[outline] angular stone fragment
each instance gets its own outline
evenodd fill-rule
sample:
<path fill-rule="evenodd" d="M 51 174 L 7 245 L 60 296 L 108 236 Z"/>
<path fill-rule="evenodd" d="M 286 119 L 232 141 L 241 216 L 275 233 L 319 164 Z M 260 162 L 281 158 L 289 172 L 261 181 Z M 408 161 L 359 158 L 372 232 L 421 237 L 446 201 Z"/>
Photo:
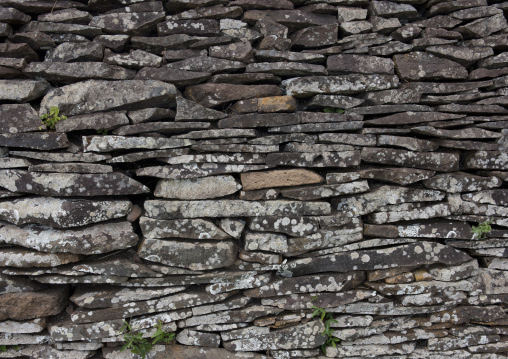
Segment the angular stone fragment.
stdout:
<path fill-rule="evenodd" d="M 409 19 L 417 17 L 418 13 L 416 9 L 412 5 L 406 4 L 399 4 L 394 2 L 384 1 L 372 1 L 369 7 L 369 12 L 373 15 L 383 17 L 394 17 L 402 19 Z"/>
<path fill-rule="evenodd" d="M 80 226 L 123 217 L 127 215 L 131 209 L 132 205 L 131 201 L 96 201 L 80 199 L 73 199 L 71 200 L 48 197 L 29 197 L 10 201 L 6 201 L 0 202 L 0 218 L 12 224 L 21 225 L 33 223 L 59 228 L 64 228 Z"/>
<path fill-rule="evenodd" d="M 384 211 L 369 214 L 368 221 L 372 223 L 379 224 L 420 219 L 426 219 L 438 217 L 443 217 L 451 215 L 449 204 L 438 204 L 422 206 L 407 205 L 403 204 L 403 205 L 388 206 L 382 210 Z"/>
<path fill-rule="evenodd" d="M 99 254 L 108 252 L 119 249 L 131 247 L 137 243 L 139 237 L 133 232 L 132 225 L 128 222 L 120 222 L 116 223 L 101 224 L 88 227 L 78 230 L 55 230 L 48 227 L 36 225 L 28 225 L 21 228 L 11 225 L 6 225 L 0 229 L 0 240 L 5 243 L 15 244 L 30 248 L 52 253 Z"/>
<path fill-rule="evenodd" d="M 269 168 L 268 166 L 260 165 L 242 165 L 215 163 L 191 163 L 187 164 L 175 165 L 163 167 L 159 166 L 153 167 L 141 168 L 136 171 L 136 175 L 141 176 L 150 176 L 159 178 L 176 179 L 196 178 L 209 176 L 212 175 L 216 175 L 234 173 L 240 173 L 259 170 L 265 170 Z"/>
<path fill-rule="evenodd" d="M 190 71 L 205 72 L 209 73 L 230 72 L 234 72 L 243 69 L 245 66 L 245 64 L 241 62 L 228 60 L 205 56 L 195 57 L 168 64 L 166 67 L 170 69 Z"/>
<path fill-rule="evenodd" d="M 305 108 L 307 110 L 319 108 L 320 109 L 328 107 L 346 109 L 355 107 L 360 105 L 365 101 L 352 97 L 336 95 L 316 95 L 310 99 Z"/>
<path fill-rule="evenodd" d="M 14 133 L 0 134 L 0 146 L 7 146 L 24 148 L 42 150 L 52 150 L 65 148 L 69 146 L 69 142 L 65 133 L 53 133 L 49 132 L 47 133 Z"/>
<path fill-rule="evenodd" d="M 348 54 L 337 55 L 329 56 L 327 60 L 327 69 L 330 74 L 352 73 L 375 74 L 394 74 L 394 63 L 389 59 L 379 57 L 371 56 Z"/>
<path fill-rule="evenodd" d="M 166 134 L 179 133 L 184 132 L 190 130 L 199 130 L 206 129 L 210 127 L 210 123 L 206 122 L 188 122 L 184 123 L 180 122 L 170 122 L 163 121 L 159 122 L 152 122 L 140 123 L 132 125 L 128 125 L 117 128 L 112 131 L 112 135 L 123 136 L 147 133 L 161 133 Z"/>
<path fill-rule="evenodd" d="M 43 96 L 47 89 L 49 88 L 50 84 L 43 80 L 0 80 L 0 100 L 5 101 L 28 102 L 36 99 Z"/>
<path fill-rule="evenodd" d="M 272 10 L 268 11 L 250 10 L 244 13 L 243 20 L 248 23 L 254 23 L 260 20 L 267 19 L 281 24 L 291 29 L 297 29 L 312 26 L 319 26 L 333 24 L 337 21 L 334 16 L 321 14 L 316 14 L 299 10 Z"/>
<path fill-rule="evenodd" d="M 288 125 L 297 124 L 299 120 L 296 114 L 273 114 L 270 113 L 266 114 L 248 114 L 232 116 L 221 120 L 217 123 L 219 128 L 248 128 L 263 127 L 284 126 Z"/>
<path fill-rule="evenodd" d="M 77 43 L 69 42 L 65 42 L 50 50 L 46 53 L 45 60 L 50 65 L 54 62 L 62 63 L 73 62 L 83 62 L 90 61 L 101 62 L 103 58 L 104 47 L 102 44 L 94 42 Z M 55 64 L 55 71 L 59 68 Z"/>
<path fill-rule="evenodd" d="M 404 167 L 420 168 L 424 169 L 442 171 L 451 171 L 458 170 L 459 162 L 459 158 L 458 153 L 430 152 L 414 152 L 394 149 L 374 148 L 363 148 L 361 155 L 362 161 L 381 164 L 396 165 Z"/>
<path fill-rule="evenodd" d="M 378 135 L 377 140 L 377 146 L 390 146 L 401 147 L 409 150 L 422 152 L 427 151 L 433 151 L 437 150 L 439 146 L 435 143 L 431 141 L 413 138 L 411 137 L 394 136 L 388 135 Z"/>
<path fill-rule="evenodd" d="M 495 177 L 487 177 L 477 176 L 461 172 L 457 172 L 455 173 L 438 175 L 424 181 L 423 183 L 425 187 L 430 188 L 443 190 L 452 193 L 466 192 L 477 191 L 501 186 L 502 181 Z"/>
<path fill-rule="evenodd" d="M 475 63 L 477 61 L 494 55 L 493 49 L 488 47 L 473 47 L 473 48 L 454 46 L 449 45 L 447 46 L 431 46 L 426 48 L 425 51 L 431 54 L 451 60 L 456 62 L 463 66 L 468 67 Z M 479 61 L 479 67 L 486 67 L 488 66 L 480 65 L 483 61 Z"/>
<path fill-rule="evenodd" d="M 263 153 L 278 152 L 278 146 L 270 145 L 262 145 L 238 144 L 234 143 L 232 144 L 197 144 L 192 146 L 191 148 L 196 151 L 203 152 L 237 152 L 244 153 L 242 152 L 253 153 Z"/>
<path fill-rule="evenodd" d="M 469 169 L 499 170 L 504 170 L 508 169 L 508 155 L 506 152 L 496 151 L 478 151 L 466 157 L 464 168 Z"/>
<path fill-rule="evenodd" d="M 162 59 L 161 57 L 142 50 L 133 50 L 129 53 L 123 54 L 119 54 L 115 53 L 108 49 L 106 49 L 104 55 L 104 62 L 105 62 L 111 65 L 115 65 L 127 67 L 129 68 L 140 69 L 144 67 L 158 67 L 162 64 Z"/>
<path fill-rule="evenodd" d="M 163 36 L 175 34 L 183 34 L 199 36 L 211 36 L 219 34 L 219 21 L 211 19 L 201 19 L 199 20 L 171 20 L 164 22 L 159 23 L 157 26 L 157 31 L 159 36 Z"/>
<path fill-rule="evenodd" d="M 209 55 L 213 57 L 221 58 L 229 60 L 245 62 L 247 63 L 253 61 L 253 56 L 254 52 L 252 46 L 250 42 L 241 42 L 239 43 L 235 43 L 210 47 L 209 51 Z"/>
<path fill-rule="evenodd" d="M 318 135 L 319 141 L 326 143 L 341 143 L 350 145 L 361 146 L 376 146 L 376 137 L 373 135 L 354 134 L 336 133 L 324 133 Z M 287 152 L 289 145 L 287 144 L 285 149 Z M 328 148 L 333 148 L 333 145 Z M 305 150 L 301 152 L 306 152 Z"/>
<path fill-rule="evenodd" d="M 402 80 L 410 81 L 431 80 L 456 80 L 465 79 L 468 77 L 468 73 L 466 69 L 460 65 L 452 61 L 438 58 L 430 54 L 419 52 L 413 52 L 406 55 L 395 55 L 394 57 L 395 67 Z"/>
<path fill-rule="evenodd" d="M 372 179 L 384 181 L 398 184 L 402 185 L 406 185 L 427 179 L 434 175 L 436 173 L 434 171 L 424 170 L 419 169 L 401 168 L 387 168 L 385 167 L 381 169 L 363 169 L 359 171 L 361 178 Z"/>
<path fill-rule="evenodd" d="M 223 113 L 215 110 L 209 109 L 194 102 L 188 100 L 182 97 L 178 96 L 176 99 L 177 103 L 177 111 L 175 121 L 211 120 L 215 120 L 223 118 L 227 116 Z"/>
<path fill-rule="evenodd" d="M 116 111 L 112 112 L 106 112 L 83 115 L 73 116 L 68 117 L 66 120 L 57 122 L 55 126 L 57 132 L 66 132 L 78 130 L 93 129 L 110 130 L 120 126 L 129 124 L 129 118 L 126 116 L 125 111 Z"/>
<path fill-rule="evenodd" d="M 44 317 L 59 314 L 66 306 L 68 301 L 67 297 L 68 291 L 64 288 L 55 288 L 37 292 L 12 293 L 1 295 L 0 298 L 0 320 L 12 319 L 15 320 L 23 320 Z"/>
<path fill-rule="evenodd" d="M 324 256 L 312 258 L 299 259 L 289 262 L 287 270 L 294 276 L 331 271 L 338 272 L 348 272 L 352 267 L 356 270 L 364 270 L 385 269 L 400 266 L 408 266 L 441 263 L 448 265 L 453 265 L 462 263 L 468 261 L 471 257 L 464 253 L 453 248 L 439 244 L 430 242 L 422 242 L 418 243 L 393 247 L 388 249 L 370 250 Z"/>
<path fill-rule="evenodd" d="M 304 236 L 319 231 L 319 217 L 255 217 L 249 219 L 249 229 L 256 231 L 263 231 L 280 232 L 295 236 Z"/>
<path fill-rule="evenodd" d="M 21 28 L 21 32 L 39 32 L 53 34 L 75 35 L 79 35 L 88 37 L 92 38 L 103 33 L 100 28 L 93 26 L 77 24 L 70 24 L 49 22 L 31 21 L 25 25 Z"/>
<path fill-rule="evenodd" d="M 410 130 L 417 133 L 429 136 L 446 138 L 459 139 L 479 139 L 500 138 L 502 135 L 499 133 L 478 128 L 468 128 L 456 130 L 437 129 L 431 126 L 421 126 L 417 127 L 414 127 Z"/>
<path fill-rule="evenodd" d="M 378 125 L 398 125 L 420 123 L 430 122 L 443 121 L 459 118 L 463 117 L 463 115 L 452 114 L 435 112 L 403 112 L 405 113 L 400 113 L 366 121 L 367 124 Z"/>
<path fill-rule="evenodd" d="M 367 181 L 356 181 L 358 182 L 353 182 L 341 184 L 334 184 L 318 186 L 306 187 L 298 189 L 285 189 L 281 191 L 282 196 L 289 198 L 301 200 L 311 200 L 357 193 L 368 191 L 369 187 Z"/>
<path fill-rule="evenodd" d="M 158 197 L 181 199 L 204 199 L 222 197 L 236 192 L 241 189 L 241 185 L 231 176 L 213 176 L 203 178 L 184 180 L 174 180 L 168 179 L 159 181 L 155 190 L 154 195 Z"/>
<path fill-rule="evenodd" d="M 22 71 L 34 78 L 42 77 L 49 81 L 54 81 L 62 83 L 67 83 L 71 82 L 91 79 L 110 80 L 124 80 L 133 79 L 135 74 L 131 70 L 127 70 L 121 67 L 109 65 L 99 62 L 83 62 L 63 63 L 41 62 L 32 62 Z"/>
<path fill-rule="evenodd" d="M 14 192 L 34 193 L 42 195 L 57 196 L 89 196 L 112 195 L 138 194 L 148 192 L 148 188 L 144 186 L 140 183 L 119 172 L 99 174 L 71 174 L 59 173 L 51 174 L 30 172 L 18 170 L 2 170 L 0 175 L 2 186 Z"/>
<path fill-rule="evenodd" d="M 192 345 L 202 347 L 218 347 L 220 344 L 220 335 L 216 334 L 195 331 L 193 330 L 185 329 L 179 333 L 176 337 L 176 341 L 181 344 L 186 345 Z"/>
<path fill-rule="evenodd" d="M 185 97 L 205 107 L 215 107 L 234 101 L 252 98 L 260 97 L 277 96 L 282 95 L 281 91 L 278 86 L 270 85 L 250 85 L 218 84 L 207 83 L 207 84 L 196 85 L 187 87 L 184 93 Z"/>
<path fill-rule="evenodd" d="M 161 56 L 163 52 L 167 50 L 178 50 L 187 49 L 191 45 L 197 42 L 203 38 L 199 37 L 196 37 L 183 34 L 178 34 L 176 35 L 172 35 L 161 37 L 151 37 L 133 36 L 131 39 L 132 48 L 139 49 L 153 53 Z"/>
<path fill-rule="evenodd" d="M 293 46 L 306 48 L 309 47 L 313 48 L 317 45 L 322 46 L 331 45 L 335 44 L 337 40 L 338 26 L 335 24 L 329 24 L 329 25 L 309 27 L 299 30 L 292 34 L 291 38 Z"/>
<path fill-rule="evenodd" d="M 142 243 L 138 252 L 139 256 L 150 261 L 159 262 L 164 264 L 198 270 L 213 269 L 225 267 L 232 265 L 236 259 L 237 247 L 233 242 L 226 241 L 216 242 L 206 242 L 202 241 L 193 243 L 180 241 L 145 238 Z"/>
<path fill-rule="evenodd" d="M 61 153 L 41 152 L 19 151 L 9 151 L 10 155 L 15 156 L 30 158 L 51 162 L 97 162 L 109 159 L 111 155 L 104 155 L 89 153 Z"/>
<path fill-rule="evenodd" d="M 95 151 L 96 152 L 107 152 L 124 149 L 168 149 L 182 147 L 186 147 L 192 145 L 194 141 L 183 139 L 162 138 L 154 137 L 134 137 L 112 136 L 82 136 L 83 144 L 83 148 L 85 152 Z"/>
<path fill-rule="evenodd" d="M 217 239 L 221 240 L 230 238 L 230 236 L 222 231 L 211 222 L 200 219 L 164 220 L 156 220 L 145 217 L 141 217 L 140 222 L 141 229 L 145 237 L 154 238 L 176 238 L 174 237 L 190 239 Z"/>
<path fill-rule="evenodd" d="M 281 76 L 302 76 L 325 75 L 328 73 L 323 65 L 304 64 L 293 62 L 259 62 L 246 65 L 246 72 L 253 72 L 270 73 L 274 75 Z"/>
<path fill-rule="evenodd" d="M 475 193 L 464 194 L 461 196 L 463 200 L 469 201 L 477 203 L 485 203 L 502 206 L 508 206 L 508 194 L 506 190 L 481 190 Z"/>
<path fill-rule="evenodd" d="M 257 189 L 287 186 L 292 186 L 306 184 L 313 184 L 323 182 L 324 178 L 312 171 L 301 169 L 292 169 L 290 170 L 279 170 L 264 172 L 253 172 L 241 174 L 241 181 L 244 190 L 253 190 Z"/>
<path fill-rule="evenodd" d="M 286 94 L 297 97 L 310 97 L 319 94 L 332 94 L 343 95 L 354 94 L 367 91 L 385 90 L 398 86 L 399 80 L 397 76 L 383 75 L 372 75 L 353 74 L 349 75 L 344 75 L 321 77 L 323 76 L 311 76 L 300 78 L 289 79 L 283 82 L 286 89 Z"/>
<path fill-rule="evenodd" d="M 270 216 L 275 215 L 279 216 L 294 215 L 329 215 L 331 212 L 330 204 L 322 202 L 277 201 L 254 202 L 237 200 L 195 201 L 165 201 L 154 200 L 145 202 L 145 207 L 146 215 L 152 218 L 162 219 L 183 218 L 216 217 L 238 217 L 261 216 Z"/>
<path fill-rule="evenodd" d="M 503 14 L 499 14 L 493 16 L 479 19 L 458 27 L 455 30 L 461 33 L 466 37 L 471 38 L 484 38 L 507 27 L 507 23 Z"/>

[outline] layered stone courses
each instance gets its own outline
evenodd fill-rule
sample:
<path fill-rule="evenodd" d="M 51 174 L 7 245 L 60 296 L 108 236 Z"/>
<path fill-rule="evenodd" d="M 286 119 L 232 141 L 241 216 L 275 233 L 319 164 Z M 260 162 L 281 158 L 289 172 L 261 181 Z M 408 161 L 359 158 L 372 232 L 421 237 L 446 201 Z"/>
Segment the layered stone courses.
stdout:
<path fill-rule="evenodd" d="M 128 0 L 50 1 L 0 0 L 0 343 L 0 358 L 121 359 L 140 357 L 122 348 L 124 319 L 149 342 L 159 326 L 176 334 L 173 342 L 156 344 L 147 358 L 216 359 L 364 358 L 507 359 L 508 238 L 508 74 L 506 2 L 479 0 L 431 1 L 297 0 Z M 55 107 L 67 118 L 46 126 L 39 119 Z M 326 311 L 325 322 L 312 315 L 316 306 Z M 321 346 L 333 339 L 339 342 L 322 352 Z"/>

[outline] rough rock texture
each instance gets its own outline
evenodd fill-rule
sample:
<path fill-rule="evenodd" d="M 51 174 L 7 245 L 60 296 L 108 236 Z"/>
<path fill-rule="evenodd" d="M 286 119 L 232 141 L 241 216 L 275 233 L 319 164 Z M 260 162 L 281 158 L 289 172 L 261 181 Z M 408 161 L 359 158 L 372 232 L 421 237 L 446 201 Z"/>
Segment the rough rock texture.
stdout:
<path fill-rule="evenodd" d="M 157 332 L 175 333 L 175 340 L 155 343 L 146 359 L 294 359 L 298 358 L 459 359 L 508 359 L 508 247 L 508 77 L 507 2 L 490 0 L 233 0 L 0 0 L 0 358 L 136 359 L 143 356 L 121 349 L 129 339 L 124 322 L 129 321 L 133 336 L 152 342 Z M 56 111 L 58 116 L 42 124 L 41 117 Z"/>

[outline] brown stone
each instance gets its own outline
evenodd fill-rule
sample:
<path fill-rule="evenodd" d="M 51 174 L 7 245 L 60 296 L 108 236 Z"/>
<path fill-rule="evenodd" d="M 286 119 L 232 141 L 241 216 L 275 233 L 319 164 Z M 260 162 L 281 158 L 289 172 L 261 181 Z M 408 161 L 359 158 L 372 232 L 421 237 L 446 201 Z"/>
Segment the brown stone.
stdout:
<path fill-rule="evenodd" d="M 257 189 L 290 186 L 294 186 L 308 184 L 312 184 L 324 182 L 324 178 L 316 173 L 312 171 L 304 169 L 291 169 L 287 170 L 278 170 L 263 172 L 249 172 L 241 174 L 241 181 L 244 190 L 253 190 Z"/>
<path fill-rule="evenodd" d="M 43 291 L 36 292 L 10 293 L 0 296 L 0 320 L 4 320 L 8 319 L 19 320 L 31 319 L 49 316 L 58 314 L 66 307 L 68 300 L 67 290 L 60 288 L 54 288 Z"/>

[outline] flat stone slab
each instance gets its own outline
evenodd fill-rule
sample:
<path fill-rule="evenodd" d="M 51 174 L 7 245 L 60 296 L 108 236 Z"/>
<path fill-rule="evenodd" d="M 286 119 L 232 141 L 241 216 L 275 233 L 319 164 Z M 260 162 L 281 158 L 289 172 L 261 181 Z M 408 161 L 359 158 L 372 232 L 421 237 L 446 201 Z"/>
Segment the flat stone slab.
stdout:
<path fill-rule="evenodd" d="M 267 155 L 266 164 L 270 166 L 285 166 L 308 167 L 354 167 L 360 164 L 360 151 L 353 151 L 329 152 L 301 153 L 271 153 Z"/>
<path fill-rule="evenodd" d="M 97 130 L 110 130 L 120 126 L 126 125 L 130 123 L 129 120 L 124 111 L 113 111 L 111 112 L 104 112 L 75 116 L 69 116 L 66 120 L 57 122 L 55 128 L 57 132 L 65 132 L 90 129 Z"/>
<path fill-rule="evenodd" d="M 124 80 L 116 81 L 94 80 L 83 81 L 54 89 L 42 99 L 40 114 L 49 113 L 50 106 L 57 106 L 62 114 L 69 116 L 109 110 L 132 110 L 141 109 L 147 107 L 163 107 L 169 102 L 174 101 L 177 92 L 175 86 L 158 80 Z"/>
<path fill-rule="evenodd" d="M 460 197 L 464 200 L 477 203 L 486 203 L 494 205 L 503 206 L 508 206 L 508 191 L 502 189 L 497 190 L 481 190 L 477 192 L 464 194 Z"/>
<path fill-rule="evenodd" d="M 286 94 L 295 97 L 309 97 L 320 94 L 337 95 L 343 95 L 356 94 L 361 92 L 385 90 L 397 87 L 399 83 L 399 77 L 390 75 L 373 75 L 351 74 L 350 75 L 324 76 L 309 76 L 301 78 L 297 78 L 286 80 L 283 84 L 286 89 Z"/>
<path fill-rule="evenodd" d="M 50 162 L 84 162 L 86 163 L 103 161 L 109 159 L 111 156 L 108 154 L 80 153 L 72 153 L 62 152 L 58 153 L 44 152 L 20 151 L 9 151 L 9 155 L 35 159 Z"/>
<path fill-rule="evenodd" d="M 217 227 L 213 222 L 201 219 L 188 219 L 166 220 L 158 220 L 145 217 L 140 217 L 140 226 L 144 236 L 150 238 L 174 238 L 199 239 L 214 239 L 221 240 L 231 238 L 231 236 Z"/>
<path fill-rule="evenodd" d="M 402 168 L 389 168 L 385 167 L 382 169 L 378 169 L 374 168 L 370 169 L 363 169 L 358 171 L 361 178 L 370 179 L 374 179 L 393 183 L 401 185 L 406 185 L 428 179 L 434 175 L 436 171 L 424 170 L 420 169 Z M 328 179 L 327 177 L 327 182 L 331 183 Z"/>
<path fill-rule="evenodd" d="M 3 120 L 0 125 L 0 131 L 3 133 L 16 133 L 37 131 L 42 124 L 37 112 L 28 104 L 7 104 L 3 105 L 0 105 L 0 116 Z"/>
<path fill-rule="evenodd" d="M 92 79 L 103 80 L 126 80 L 133 79 L 135 75 L 134 71 L 126 69 L 120 66 L 110 65 L 100 62 L 74 62 L 70 63 L 56 62 L 32 62 L 26 66 L 23 70 L 29 77 L 36 78 L 43 78 L 49 81 L 53 81 L 61 83 L 67 83 Z"/>
<path fill-rule="evenodd" d="M 0 134 L 0 146 L 25 148 L 29 149 L 44 150 L 50 150 L 67 148 L 69 145 L 68 139 L 65 133 L 48 132 L 44 133 L 12 133 Z"/>
<path fill-rule="evenodd" d="M 468 75 L 466 68 L 453 61 L 434 56 L 428 53 L 420 52 L 412 52 L 412 53 L 400 55 L 395 55 L 394 60 L 396 69 L 402 80 L 410 81 L 433 80 L 463 80 L 467 79 Z"/>
<path fill-rule="evenodd" d="M 168 179 L 160 180 L 157 184 L 154 194 L 157 197 L 180 199 L 185 200 L 214 198 L 221 197 L 235 193 L 243 187 L 230 175 L 223 175 L 221 176 L 215 176 L 192 179 L 186 179 L 176 180 Z"/>
<path fill-rule="evenodd" d="M 83 146 L 84 152 L 109 152 L 117 150 L 130 149 L 128 150 L 137 149 L 167 149 L 190 146 L 195 143 L 194 141 L 185 139 L 162 138 L 154 137 L 135 137 L 113 136 L 82 136 Z"/>
<path fill-rule="evenodd" d="M 36 99 L 42 97 L 50 85 L 48 82 L 41 80 L 0 80 L 0 100 L 5 101 L 28 102 Z"/>
<path fill-rule="evenodd" d="M 132 207 L 132 203 L 126 200 L 112 201 L 96 201 L 80 199 L 61 199 L 49 197 L 31 197 L 19 199 L 12 201 L 4 201 L 0 202 L 0 219 L 16 225 L 22 225 L 31 223 L 60 228 L 76 227 L 122 217 L 126 216 L 130 211 Z"/>
<path fill-rule="evenodd" d="M 478 151 L 466 157 L 464 168 L 467 169 L 498 170 L 504 170 L 508 169 L 508 153 L 500 151 Z"/>
<path fill-rule="evenodd" d="M 403 266 L 413 266 L 440 263 L 447 265 L 456 265 L 471 260 L 470 256 L 463 252 L 441 244 L 429 242 L 418 243 L 398 246 L 387 249 L 357 251 L 349 253 L 344 253 L 311 258 L 299 259 L 289 262 L 286 270 L 295 276 L 332 271 L 337 272 L 348 272 L 353 268 L 356 270 L 364 270 L 385 269 Z"/>
<path fill-rule="evenodd" d="M 38 318 L 59 314 L 66 306 L 68 301 L 67 296 L 69 292 L 65 289 L 55 289 L 57 288 L 36 292 L 13 293 L 5 294 L 0 296 L 0 320 L 12 319 L 15 320 L 22 320 Z"/>
<path fill-rule="evenodd" d="M 116 223 L 99 224 L 87 227 L 77 230 L 59 230 L 37 225 L 28 225 L 23 227 L 19 227 L 11 225 L 6 225 L 0 228 L 0 240 L 5 243 L 14 244 L 44 252 L 55 253 L 92 254 L 99 254 L 134 246 L 138 242 L 138 237 L 133 231 L 131 222 L 118 222 Z"/>
<path fill-rule="evenodd" d="M 165 12 L 141 12 L 131 13 L 125 12 L 127 13 L 113 13 L 94 16 L 89 25 L 102 29 L 105 33 L 114 34 L 121 34 L 142 36 L 150 34 L 151 32 L 155 30 L 157 24 L 165 19 Z"/>
<path fill-rule="evenodd" d="M 0 248 L 0 265 L 18 268 L 34 268 L 32 267 L 43 268 L 52 267 L 80 261 L 83 257 L 80 255 L 69 253 L 45 253 L 18 247 L 14 248 Z"/>
<path fill-rule="evenodd" d="M 320 183 L 324 181 L 323 177 L 312 171 L 304 169 L 290 169 L 288 170 L 278 170 L 262 172 L 250 172 L 241 174 L 241 182 L 244 190 L 253 190 L 265 188 L 281 187 Z"/>
<path fill-rule="evenodd" d="M 379 164 L 394 165 L 403 167 L 418 168 L 429 170 L 442 171 L 457 171 L 459 168 L 459 154 L 454 152 L 416 152 L 404 150 L 381 148 L 370 148 L 364 147 L 361 152 L 361 159 L 366 162 Z"/>
<path fill-rule="evenodd" d="M 136 171 L 136 176 L 148 176 L 166 179 L 188 179 L 204 177 L 215 175 L 234 173 L 241 173 L 245 172 L 270 169 L 270 166 L 260 165 L 254 165 L 211 163 L 193 163 L 187 164 L 165 166 L 159 166 L 140 168 Z"/>
<path fill-rule="evenodd" d="M 50 196 L 86 196 L 119 195 L 147 193 L 149 189 L 140 183 L 123 174 L 118 172 L 94 174 L 48 173 L 29 172 L 20 170 L 0 170 L 0 181 L 3 187 L 13 192 L 31 193 Z"/>
<path fill-rule="evenodd" d="M 501 180 L 494 176 L 488 177 L 478 176 L 463 172 L 454 172 L 456 173 L 444 174 L 440 174 L 423 181 L 424 186 L 428 188 L 443 190 L 452 193 L 468 192 L 477 191 L 498 187 L 502 186 L 502 180 Z"/>
<path fill-rule="evenodd" d="M 329 203 L 319 202 L 279 201 L 254 201 L 232 200 L 175 201 L 150 200 L 145 202 L 145 207 L 146 215 L 152 218 L 161 219 L 212 217 L 242 217 L 299 215 L 327 215 L 331 214 L 331 208 Z"/>
<path fill-rule="evenodd" d="M 317 186 L 313 186 L 301 188 L 289 189 L 285 189 L 281 190 L 281 195 L 288 198 L 302 200 L 312 200 L 331 197 L 365 192 L 369 190 L 368 181 L 357 181 L 348 183 L 336 184 Z"/>

